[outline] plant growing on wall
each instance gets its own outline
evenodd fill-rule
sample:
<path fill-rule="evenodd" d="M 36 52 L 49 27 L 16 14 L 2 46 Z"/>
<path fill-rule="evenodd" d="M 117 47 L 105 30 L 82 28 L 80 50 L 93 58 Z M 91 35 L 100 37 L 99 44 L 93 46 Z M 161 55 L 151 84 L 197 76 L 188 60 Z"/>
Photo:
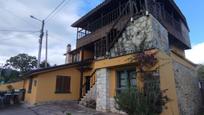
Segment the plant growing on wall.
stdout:
<path fill-rule="evenodd" d="M 150 49 L 151 43 L 147 42 L 148 37 L 147 33 L 143 31 L 139 31 L 138 33 L 143 33 L 143 38 L 140 43 L 140 45 L 136 45 L 133 43 L 130 44 L 134 47 L 134 51 L 137 52 L 129 59 L 131 63 L 132 62 L 136 63 L 137 71 L 137 73 L 141 73 L 140 76 L 143 83 L 143 86 L 135 88 L 129 87 L 128 87 L 115 97 L 116 107 L 119 110 L 121 110 L 125 112 L 129 115 L 158 115 L 162 112 L 165 107 L 166 104 L 170 99 L 164 94 L 168 91 L 166 90 L 161 91 L 160 86 L 160 79 L 159 72 L 157 71 L 147 71 L 147 70 L 152 68 L 153 67 L 157 64 L 158 60 L 156 57 L 156 52 L 151 52 L 145 51 L 149 49 Z M 126 38 L 131 39 L 131 36 L 127 35 Z M 148 27 L 147 25 L 146 28 Z"/>

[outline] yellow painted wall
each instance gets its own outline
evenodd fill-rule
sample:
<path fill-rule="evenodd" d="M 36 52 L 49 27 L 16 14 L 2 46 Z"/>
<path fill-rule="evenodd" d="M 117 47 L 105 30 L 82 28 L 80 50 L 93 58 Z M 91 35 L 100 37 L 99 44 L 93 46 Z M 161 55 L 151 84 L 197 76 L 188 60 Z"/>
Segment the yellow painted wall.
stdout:
<path fill-rule="evenodd" d="M 23 81 L 18 81 L 20 82 L 16 82 L 4 84 L 0 84 L 0 91 L 6 91 L 9 89 L 6 87 L 11 85 L 13 88 L 14 89 L 23 89 L 24 83 Z"/>
<path fill-rule="evenodd" d="M 52 101 L 69 100 L 78 100 L 79 98 L 80 76 L 80 72 L 75 68 L 66 68 L 68 69 L 63 69 L 49 72 L 40 74 L 37 76 L 34 77 L 36 78 L 32 81 L 36 80 L 37 82 L 36 86 L 34 86 L 34 82 L 33 85 L 33 89 L 31 94 L 27 93 L 26 94 L 26 102 L 28 102 L 30 104 L 40 103 Z M 71 78 L 71 93 L 55 93 L 56 85 L 56 76 L 58 76 L 59 75 L 66 76 L 70 76 Z M 26 80 L 26 87 L 28 90 L 28 84 L 29 80 Z"/>
<path fill-rule="evenodd" d="M 163 111 L 162 115 L 179 115 L 179 112 L 177 99 L 175 83 L 174 76 L 172 61 L 172 58 L 169 56 L 161 52 L 157 52 L 156 57 L 157 57 L 159 61 L 157 65 L 154 67 L 150 69 L 153 70 L 157 68 L 159 69 L 160 74 L 161 90 L 168 89 L 167 93 L 165 94 L 172 100 L 166 105 L 168 109 Z M 109 82 L 109 91 L 110 97 L 114 97 L 116 94 L 116 70 L 121 67 L 126 66 L 126 67 L 131 66 L 128 60 L 129 59 L 131 58 L 131 55 L 126 55 L 128 56 L 119 57 L 106 60 L 101 60 L 96 62 L 94 65 L 95 68 L 104 68 L 108 67 L 110 71 Z M 141 80 L 136 82 L 139 84 L 141 83 Z M 137 78 L 139 75 L 140 74 L 137 74 Z"/>
<path fill-rule="evenodd" d="M 93 68 L 97 69 L 111 67 L 117 66 L 121 66 L 125 65 L 132 64 L 130 61 L 130 58 L 132 58 L 132 55 L 126 55 L 124 56 L 113 58 L 103 60 L 95 61 L 94 66 L 93 64 Z"/>
<path fill-rule="evenodd" d="M 116 94 L 116 79 L 117 81 L 116 77 L 117 79 L 116 74 L 115 68 L 110 68 L 110 72 L 109 81 L 109 93 L 110 97 L 114 97 Z"/>
<path fill-rule="evenodd" d="M 185 57 L 185 51 L 180 48 L 177 47 L 172 45 L 173 46 L 170 46 L 172 51 L 176 52 L 178 54 L 183 57 Z"/>
<path fill-rule="evenodd" d="M 196 66 L 195 64 L 194 64 L 190 61 L 183 57 L 178 56 L 178 55 L 173 52 L 171 52 L 171 54 L 172 60 L 173 60 L 187 67 L 187 68 L 195 70 Z"/>
<path fill-rule="evenodd" d="M 161 90 L 169 89 L 168 90 L 166 93 L 166 95 L 172 100 L 166 104 L 168 105 L 166 105 L 168 109 L 164 110 L 162 114 L 160 115 L 179 115 L 179 111 L 177 99 L 176 88 L 174 74 L 173 68 L 172 61 L 171 57 L 161 52 L 160 51 L 157 55 L 158 60 L 159 58 L 159 63 L 158 67 L 159 65 L 160 78 L 160 82 Z"/>
<path fill-rule="evenodd" d="M 38 87 L 34 86 L 34 81 L 37 80 L 38 82 L 38 78 L 36 76 L 35 78 L 34 76 L 32 85 L 32 89 L 31 93 L 28 93 L 29 81 L 29 79 L 25 80 L 25 87 L 26 91 L 25 96 L 25 102 L 29 104 L 35 104 L 36 102 L 36 96 L 37 88 Z"/>

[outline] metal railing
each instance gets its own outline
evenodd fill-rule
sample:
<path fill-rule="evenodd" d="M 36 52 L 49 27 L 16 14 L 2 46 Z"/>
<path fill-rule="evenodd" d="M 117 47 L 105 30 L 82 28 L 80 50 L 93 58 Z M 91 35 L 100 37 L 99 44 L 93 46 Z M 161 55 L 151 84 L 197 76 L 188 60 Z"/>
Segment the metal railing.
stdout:
<path fill-rule="evenodd" d="M 86 26 L 88 27 L 84 27 L 88 30 L 82 29 L 82 30 L 77 32 L 78 34 L 77 38 L 79 39 L 82 38 L 87 35 L 90 34 L 99 28 L 100 28 L 111 23 L 115 20 L 121 16 L 127 15 L 129 12 L 129 8 L 128 8 L 124 6 L 128 3 L 124 3 L 122 4 L 118 7 L 109 12 L 104 15 L 103 15 L 91 23 Z M 125 8 L 125 12 L 122 13 L 121 10 L 122 12 Z M 86 32 L 81 32 L 83 31 L 88 31 Z"/>

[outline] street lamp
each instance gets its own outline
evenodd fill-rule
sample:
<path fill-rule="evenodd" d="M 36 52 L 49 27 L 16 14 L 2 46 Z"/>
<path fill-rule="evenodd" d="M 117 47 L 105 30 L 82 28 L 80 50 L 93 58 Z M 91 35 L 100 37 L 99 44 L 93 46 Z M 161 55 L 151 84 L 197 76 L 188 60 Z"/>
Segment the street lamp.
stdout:
<path fill-rule="evenodd" d="M 39 38 L 40 38 L 39 41 L 39 48 L 38 57 L 37 68 L 39 69 L 40 68 L 41 56 L 42 45 L 42 41 L 44 34 L 44 27 L 45 21 L 43 20 L 41 20 L 31 15 L 30 17 L 33 19 L 34 19 L 41 22 L 42 24 L 42 25 Z"/>

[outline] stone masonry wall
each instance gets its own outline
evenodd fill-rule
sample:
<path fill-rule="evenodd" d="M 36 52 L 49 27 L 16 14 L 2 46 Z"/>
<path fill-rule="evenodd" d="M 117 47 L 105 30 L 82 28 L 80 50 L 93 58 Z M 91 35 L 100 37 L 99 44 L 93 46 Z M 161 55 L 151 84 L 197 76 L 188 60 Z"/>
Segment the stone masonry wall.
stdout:
<path fill-rule="evenodd" d="M 96 83 L 96 109 L 97 111 L 108 112 L 112 112 L 121 114 L 125 114 L 124 112 L 120 111 L 119 112 L 116 108 L 116 104 L 114 98 L 109 96 L 109 70 L 106 68 L 102 68 L 104 69 L 97 70 L 96 73 L 97 82 Z"/>
<path fill-rule="evenodd" d="M 180 111 L 180 115 L 198 115 L 197 113 L 200 108 L 201 101 L 201 97 L 198 85 L 198 80 L 196 76 L 195 70 L 187 67 L 179 63 L 174 61 L 173 63 L 174 73 L 175 75 L 176 89 L 178 100 L 179 107 Z"/>
<path fill-rule="evenodd" d="M 149 16 L 143 16 L 137 19 L 134 19 L 131 23 L 130 21 L 126 29 L 123 33 L 122 35 L 114 45 L 114 47 L 112 48 L 110 53 L 112 57 L 125 54 L 130 53 L 137 51 L 141 51 L 141 49 L 140 47 L 144 40 L 144 44 L 145 44 L 143 49 L 148 49 L 157 48 L 161 50 L 162 51 L 168 52 L 169 50 L 168 33 L 166 29 L 151 15 L 147 15 Z"/>
<path fill-rule="evenodd" d="M 97 91 L 96 95 L 97 93 L 96 98 L 96 110 L 99 111 L 105 112 L 109 110 L 109 70 L 105 68 L 104 69 L 100 69 L 96 71 L 96 79 L 97 77 L 96 86 L 96 93 Z"/>

